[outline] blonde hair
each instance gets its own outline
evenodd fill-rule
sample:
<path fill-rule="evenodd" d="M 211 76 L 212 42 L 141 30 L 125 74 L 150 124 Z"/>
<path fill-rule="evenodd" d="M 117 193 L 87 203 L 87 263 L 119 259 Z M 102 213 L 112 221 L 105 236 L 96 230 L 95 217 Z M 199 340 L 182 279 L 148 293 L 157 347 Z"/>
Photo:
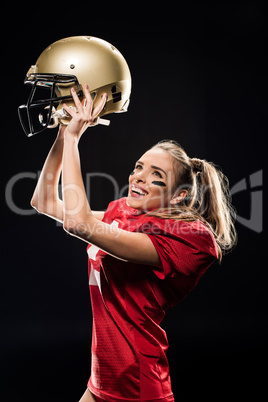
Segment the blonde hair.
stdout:
<path fill-rule="evenodd" d="M 231 202 L 228 178 L 214 164 L 203 159 L 193 158 L 189 158 L 185 151 L 176 141 L 170 140 L 163 140 L 156 144 L 151 149 L 159 148 L 169 153 L 174 162 L 175 180 L 175 187 L 172 192 L 177 193 L 183 189 L 187 190 L 187 196 L 178 204 L 174 206 L 150 212 L 149 215 L 157 216 L 164 219 L 169 218 L 188 221 L 200 220 L 206 224 L 214 235 L 219 251 L 219 260 L 221 260 L 223 254 L 230 249 L 236 244 L 237 236 L 234 224 L 235 216 L 235 212 Z"/>

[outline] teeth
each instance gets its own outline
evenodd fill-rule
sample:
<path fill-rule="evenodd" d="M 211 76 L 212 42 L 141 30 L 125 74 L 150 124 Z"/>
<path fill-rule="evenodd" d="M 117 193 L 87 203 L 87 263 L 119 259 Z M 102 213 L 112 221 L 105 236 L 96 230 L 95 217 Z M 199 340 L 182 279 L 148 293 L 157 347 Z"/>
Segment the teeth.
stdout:
<path fill-rule="evenodd" d="M 141 189 L 135 186 L 132 186 L 132 190 L 136 192 L 141 195 L 145 195 L 143 196 L 147 195 L 147 192 L 142 191 Z"/>

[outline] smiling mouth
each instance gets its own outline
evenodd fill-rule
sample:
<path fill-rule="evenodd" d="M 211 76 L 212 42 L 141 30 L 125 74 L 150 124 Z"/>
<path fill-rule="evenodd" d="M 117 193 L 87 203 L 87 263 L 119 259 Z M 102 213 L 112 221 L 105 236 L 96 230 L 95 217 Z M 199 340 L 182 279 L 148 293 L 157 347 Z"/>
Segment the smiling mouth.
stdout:
<path fill-rule="evenodd" d="M 134 185 L 132 185 L 131 188 L 131 195 L 135 197 L 143 197 L 147 195 L 148 193 L 148 192 L 139 187 L 138 187 Z"/>

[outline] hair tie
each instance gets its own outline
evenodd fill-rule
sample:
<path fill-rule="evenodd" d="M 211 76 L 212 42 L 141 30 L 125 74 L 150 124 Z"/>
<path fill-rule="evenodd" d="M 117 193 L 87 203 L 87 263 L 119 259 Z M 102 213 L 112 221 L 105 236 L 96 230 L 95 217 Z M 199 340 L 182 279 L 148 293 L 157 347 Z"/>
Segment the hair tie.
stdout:
<path fill-rule="evenodd" d="M 190 161 L 191 166 L 194 173 L 198 173 L 199 172 L 201 173 L 203 170 L 203 161 L 201 159 L 195 158 L 191 158 Z"/>

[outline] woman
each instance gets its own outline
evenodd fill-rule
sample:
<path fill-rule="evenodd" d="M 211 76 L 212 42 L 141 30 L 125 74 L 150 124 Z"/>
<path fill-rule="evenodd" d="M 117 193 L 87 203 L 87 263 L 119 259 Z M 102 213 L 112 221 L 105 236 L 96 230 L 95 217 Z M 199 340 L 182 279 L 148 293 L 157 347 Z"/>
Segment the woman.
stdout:
<path fill-rule="evenodd" d="M 31 202 L 37 210 L 62 222 L 64 230 L 88 243 L 89 269 L 89 281 L 93 315 L 92 356 L 92 369 L 88 387 L 80 402 L 99 401 L 175 401 L 172 392 L 166 353 L 168 346 L 166 335 L 159 325 L 167 308 L 176 304 L 192 290 L 202 275 L 213 262 L 221 259 L 222 253 L 234 245 L 236 237 L 231 206 L 228 200 L 228 184 L 223 175 L 210 163 L 195 158 L 191 159 L 178 144 L 172 141 L 164 141 L 157 144 L 143 155 L 136 163 L 133 171 L 129 177 L 129 191 L 127 197 L 110 203 L 106 212 L 92 211 L 87 199 L 81 173 L 78 146 L 78 142 L 87 127 L 93 124 L 105 104 L 106 94 L 102 97 L 100 104 L 94 109 L 88 86 L 84 86 L 85 100 L 81 103 L 73 89 L 72 94 L 77 110 L 64 106 L 72 118 L 68 126 L 60 127 L 57 138 L 46 160 Z M 62 171 L 63 201 L 58 197 L 58 181 Z"/>

